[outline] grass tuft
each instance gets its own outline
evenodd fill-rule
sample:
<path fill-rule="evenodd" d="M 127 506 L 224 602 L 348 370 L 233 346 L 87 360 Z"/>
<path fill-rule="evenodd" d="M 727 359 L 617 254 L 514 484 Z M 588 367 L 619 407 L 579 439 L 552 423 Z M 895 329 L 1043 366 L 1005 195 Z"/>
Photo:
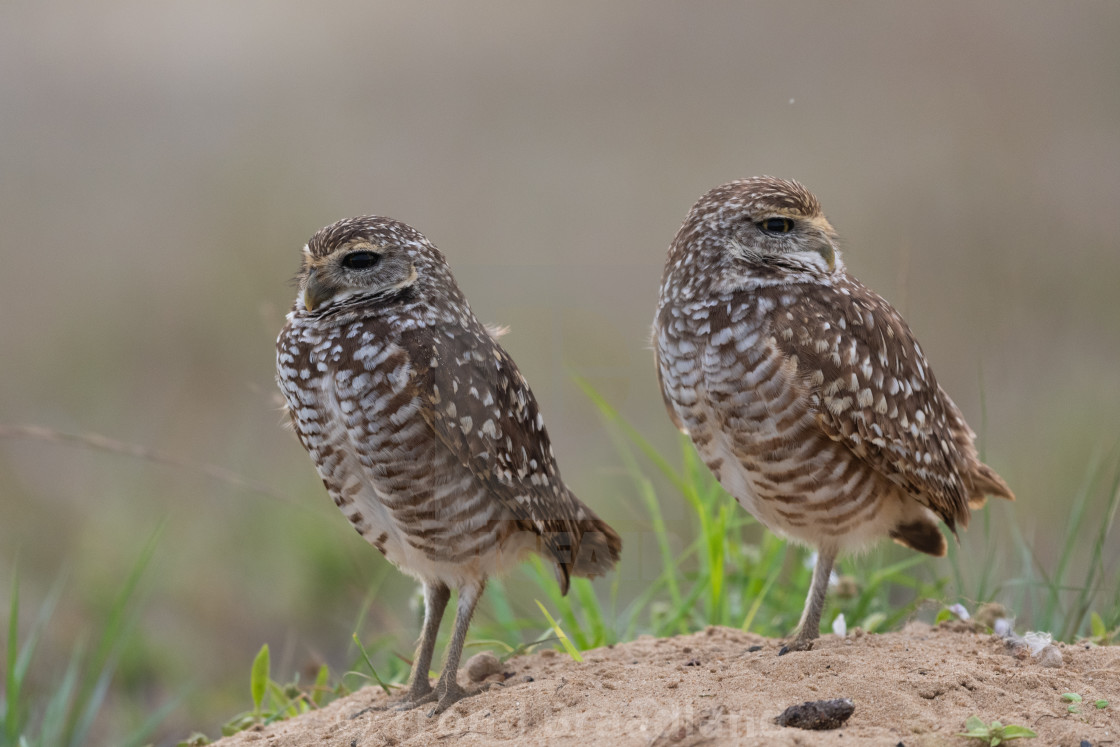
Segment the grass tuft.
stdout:
<path fill-rule="evenodd" d="M 14 573 L 9 609 L 7 653 L 5 659 L 5 694 L 0 698 L 1 746 L 38 747 L 76 747 L 90 743 L 95 721 L 102 708 L 122 654 L 138 619 L 137 589 L 150 562 L 162 531 L 162 525 L 146 543 L 112 606 L 91 654 L 87 657 L 86 641 L 80 640 L 74 644 L 67 667 L 60 681 L 46 691 L 29 687 L 27 676 L 41 638 L 49 626 L 64 585 L 61 580 L 56 583 L 43 603 L 23 645 L 19 644 L 20 597 L 18 573 Z M 121 742 L 126 745 L 142 744 L 177 703 L 172 701 L 158 709 Z"/>

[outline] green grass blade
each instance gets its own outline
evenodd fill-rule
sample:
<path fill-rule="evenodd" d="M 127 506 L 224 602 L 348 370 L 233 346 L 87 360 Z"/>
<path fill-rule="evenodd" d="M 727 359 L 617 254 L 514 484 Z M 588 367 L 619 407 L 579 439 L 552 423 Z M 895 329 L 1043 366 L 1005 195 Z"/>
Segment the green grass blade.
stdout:
<path fill-rule="evenodd" d="M 89 692 L 84 701 L 77 701 L 82 706 L 77 719 L 68 744 L 72 747 L 80 747 L 89 743 L 88 735 L 105 699 L 118 663 L 118 655 L 115 651 L 112 656 L 107 659 L 99 671 L 98 677 L 94 681 L 94 686 Z"/>
<path fill-rule="evenodd" d="M 377 599 L 382 586 L 388 576 L 389 569 L 392 567 L 387 564 L 381 564 L 378 569 L 377 573 L 370 583 L 359 609 L 359 614 L 351 630 L 356 633 L 363 629 L 365 622 L 374 603 Z M 347 653 L 348 657 L 355 653 L 348 648 Z"/>
<path fill-rule="evenodd" d="M 1055 622 L 1061 605 L 1060 585 L 1065 583 L 1067 569 L 1075 549 L 1082 543 L 1079 536 L 1087 505 L 1101 474 L 1103 456 L 1098 452 L 1091 461 L 1091 466 L 1076 494 L 1070 509 L 1065 541 L 1056 566 L 1051 577 L 1053 581 L 1050 586 L 1043 614 L 1049 630 L 1056 628 Z"/>
<path fill-rule="evenodd" d="M 638 484 L 639 494 L 650 514 L 652 527 L 662 560 L 662 576 L 665 580 L 671 602 L 675 606 L 680 604 L 681 594 L 677 577 L 678 570 L 676 560 L 672 551 L 664 519 L 652 483 L 638 473 L 635 465 L 632 471 Z"/>
<path fill-rule="evenodd" d="M 517 630 L 516 620 L 504 583 L 499 579 L 495 578 L 488 583 L 489 591 L 487 597 L 495 618 L 501 629 L 506 630 Z"/>
<path fill-rule="evenodd" d="M 254 707 L 253 713 L 255 717 L 259 718 L 261 714 L 261 708 L 270 677 L 270 652 L 267 642 L 261 648 L 255 657 L 251 667 L 250 682 L 250 688 L 252 700 Z"/>
<path fill-rule="evenodd" d="M 143 747 L 152 743 L 149 738 L 159 727 L 182 703 L 182 696 L 170 699 L 158 708 L 142 723 L 140 727 L 131 734 L 122 742 L 122 747 Z"/>
<path fill-rule="evenodd" d="M 677 575 L 676 560 L 672 551 L 664 518 L 652 482 L 642 473 L 626 441 L 616 435 L 615 428 L 623 430 L 633 443 L 637 444 L 645 453 L 659 463 L 659 468 L 679 490 L 686 490 L 679 476 L 639 433 L 622 420 L 616 410 L 607 403 L 589 383 L 578 377 L 573 378 L 597 407 L 606 421 L 613 426 L 608 432 L 627 470 L 650 517 L 651 525 L 661 555 L 663 572 L 661 578 L 665 582 L 674 607 L 680 603 L 681 597 Z M 630 617 L 636 621 L 636 614 Z"/>
<path fill-rule="evenodd" d="M 702 579 L 694 584 L 689 594 L 678 607 L 673 608 L 671 615 L 659 625 L 655 627 L 654 634 L 658 637 L 662 637 L 685 633 L 689 632 L 689 627 L 683 624 L 694 611 L 694 607 L 697 601 L 707 589 L 707 583 Z"/>
<path fill-rule="evenodd" d="M 1099 614 L 1095 611 L 1091 614 L 1090 623 L 1090 634 L 1093 639 L 1104 639 L 1107 634 L 1107 629 L 1103 620 Z"/>
<path fill-rule="evenodd" d="M 1037 584 L 1035 577 L 1035 567 L 1033 561 L 1033 554 L 1029 544 L 1016 523 L 1010 521 L 1009 526 L 1012 536 L 1014 547 L 1019 557 L 1019 565 L 1023 575 L 1017 587 L 1018 591 L 1012 609 L 1026 611 L 1031 588 Z M 1016 587 L 1014 582 L 1009 586 Z M 1035 625 L 1036 630 L 1041 626 Z"/>
<path fill-rule="evenodd" d="M 530 571 L 537 586 L 545 591 L 550 601 L 559 611 L 558 617 L 567 625 L 576 646 L 581 649 L 591 647 L 587 633 L 580 624 L 576 617 L 572 602 L 572 597 L 561 594 L 559 587 L 555 584 L 551 574 L 539 556 L 532 556 L 530 563 Z M 576 579 L 572 579 L 573 586 Z"/>
<path fill-rule="evenodd" d="M 644 436 L 624 419 L 620 415 L 585 379 L 577 376 L 574 381 L 594 403 L 605 419 L 619 427 L 659 470 L 666 477 L 684 494 L 689 493 L 690 487 L 670 464 Z"/>
<path fill-rule="evenodd" d="M 507 642 L 497 639 L 472 639 L 464 643 L 464 648 L 470 648 L 488 646 L 495 646 L 505 650 L 507 654 L 517 651 L 517 647 L 511 645 Z"/>
<path fill-rule="evenodd" d="M 641 615 L 663 589 L 665 585 L 664 574 L 650 582 L 645 588 L 627 607 L 623 616 L 628 621 L 622 635 L 622 640 L 631 640 L 636 637 Z"/>
<path fill-rule="evenodd" d="M 45 631 L 52 617 L 65 585 L 65 574 L 62 574 L 54 583 L 42 605 L 29 633 L 27 641 L 21 649 L 16 664 L 16 677 L 19 682 L 24 681 L 33 656 L 41 636 Z"/>
<path fill-rule="evenodd" d="M 353 633 L 352 638 L 359 651 L 362 658 L 369 669 L 373 677 L 378 684 L 387 695 L 391 694 L 390 688 L 381 678 L 376 671 L 369 656 L 356 633 Z"/>
<path fill-rule="evenodd" d="M 607 628 L 603 619 L 601 607 L 592 585 L 588 579 L 578 578 L 573 580 L 571 590 L 583 614 L 586 618 L 589 629 L 589 642 L 588 649 L 604 645 L 609 642 Z"/>
<path fill-rule="evenodd" d="M 327 664 L 322 664 L 319 669 L 312 687 L 311 694 L 311 700 L 314 705 L 319 706 L 324 705 L 324 698 L 329 695 L 331 691 L 330 683 L 330 672 Z"/>
<path fill-rule="evenodd" d="M 1098 525 L 1088 560 L 1088 574 L 1081 588 L 1071 613 L 1066 616 L 1066 624 L 1063 631 L 1063 639 L 1072 639 L 1082 627 L 1104 576 L 1104 549 L 1120 504 L 1120 458 L 1118 458 L 1113 477 L 1108 493 L 1109 497 L 1104 512 L 1104 518 Z"/>
<path fill-rule="evenodd" d="M 65 674 L 62 681 L 49 700 L 46 707 L 38 740 L 40 744 L 49 745 L 62 743 L 62 733 L 67 722 L 67 713 L 80 676 L 81 664 L 84 654 L 84 646 L 80 643 L 74 646 Z"/>
<path fill-rule="evenodd" d="M 571 658 L 578 663 L 583 663 L 583 658 L 556 621 L 551 615 L 543 604 L 538 600 L 534 600 L 548 621 L 550 626 Z"/>
<path fill-rule="evenodd" d="M 5 718 L 5 735 L 7 744 L 16 744 L 21 731 L 21 716 L 22 704 L 20 694 L 21 678 L 17 676 L 19 603 L 19 584 L 18 570 L 13 572 L 13 578 L 10 602 L 10 612 L 6 662 Z"/>
<path fill-rule="evenodd" d="M 64 743 L 71 745 L 82 745 L 88 742 L 88 734 L 103 702 L 121 653 L 137 618 L 132 605 L 140 580 L 150 563 L 165 523 L 161 523 L 146 543 L 133 567 L 125 584 L 115 600 L 76 697 L 75 705 L 78 715 L 64 733 Z"/>
<path fill-rule="evenodd" d="M 775 564 L 765 581 L 761 590 L 754 598 L 741 626 L 741 630 L 748 633 L 758 612 L 768 595 L 771 588 L 777 580 L 781 572 L 782 568 L 782 564 Z"/>

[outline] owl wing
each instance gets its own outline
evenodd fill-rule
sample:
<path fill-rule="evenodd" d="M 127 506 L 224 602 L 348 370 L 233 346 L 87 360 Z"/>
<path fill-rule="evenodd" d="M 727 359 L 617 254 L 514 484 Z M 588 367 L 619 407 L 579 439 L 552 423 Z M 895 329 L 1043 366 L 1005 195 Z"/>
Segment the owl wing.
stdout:
<path fill-rule="evenodd" d="M 885 300 L 854 279 L 845 277 L 831 286 L 784 286 L 771 290 L 777 314 L 785 314 L 780 294 L 799 294 L 781 331 L 771 330 L 775 344 L 788 355 L 796 357 L 799 374 L 804 377 L 819 427 L 831 438 L 846 445 L 852 453 L 940 515 L 952 530 L 958 522 L 967 526 L 969 497 L 973 490 L 962 482 L 978 461 L 973 443 L 974 436 L 956 405 L 939 386 L 917 342 L 901 315 Z"/>
<path fill-rule="evenodd" d="M 577 556 L 581 521 L 589 517 L 583 505 L 571 494 L 562 482 L 538 405 L 528 385 L 510 356 L 476 321 L 466 328 L 447 326 L 416 337 L 408 345 L 418 373 L 416 380 L 423 417 L 441 442 L 525 528 L 538 534 L 562 570 L 561 586 L 566 592 L 572 559 Z"/>

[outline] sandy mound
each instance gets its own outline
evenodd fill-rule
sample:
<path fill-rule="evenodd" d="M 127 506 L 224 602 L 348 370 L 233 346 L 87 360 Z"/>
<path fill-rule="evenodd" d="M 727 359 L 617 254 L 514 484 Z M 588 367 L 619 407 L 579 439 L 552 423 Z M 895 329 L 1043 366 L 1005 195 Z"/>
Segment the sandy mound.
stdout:
<path fill-rule="evenodd" d="M 963 625 L 935 628 L 916 623 L 897 633 L 822 637 L 812 651 L 776 656 L 780 643 L 722 627 L 666 640 L 644 637 L 630 643 L 585 652 L 583 665 L 551 650 L 510 660 L 504 666 L 505 683 L 461 702 L 439 717 L 427 718 L 426 708 L 410 711 L 360 711 L 386 701 L 380 690 L 369 687 L 313 713 L 221 741 L 220 745 L 264 747 L 323 744 L 348 746 L 477 744 L 560 745 L 832 744 L 847 745 L 976 745 L 980 742 L 955 737 L 969 716 L 1029 726 L 1040 738 L 1012 743 L 1022 745 L 1120 744 L 1120 647 L 1100 648 L 1059 644 L 1064 665 L 1050 669 L 1008 653 L 1002 639 L 961 629 Z M 851 698 L 856 711 L 842 728 L 824 732 L 778 727 L 773 719 L 789 705 L 830 698 Z M 1080 714 L 1070 714 L 1061 694 L 1075 691 L 1085 698 Z M 1108 699 L 1110 707 L 1099 711 L 1090 701 Z M 460 683 L 467 683 L 467 671 L 460 671 Z"/>

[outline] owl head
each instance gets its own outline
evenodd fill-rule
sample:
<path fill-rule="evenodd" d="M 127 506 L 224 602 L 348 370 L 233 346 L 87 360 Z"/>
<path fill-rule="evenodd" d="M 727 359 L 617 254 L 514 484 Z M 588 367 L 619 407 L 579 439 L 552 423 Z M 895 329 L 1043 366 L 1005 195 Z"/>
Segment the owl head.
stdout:
<path fill-rule="evenodd" d="M 788 278 L 793 275 L 822 278 L 843 269 L 835 231 L 825 217 L 815 196 L 797 182 L 770 177 L 757 177 L 730 182 L 712 189 L 693 206 L 670 248 L 666 276 L 676 273 L 687 276 L 701 267 L 720 274 L 729 282 Z"/>
<path fill-rule="evenodd" d="M 297 278 L 299 289 L 295 310 L 320 315 L 331 310 L 394 300 L 418 292 L 427 280 L 450 274 L 440 252 L 419 232 L 401 221 L 379 216 L 360 216 L 339 221 L 317 231 L 304 248 L 302 268 Z"/>

